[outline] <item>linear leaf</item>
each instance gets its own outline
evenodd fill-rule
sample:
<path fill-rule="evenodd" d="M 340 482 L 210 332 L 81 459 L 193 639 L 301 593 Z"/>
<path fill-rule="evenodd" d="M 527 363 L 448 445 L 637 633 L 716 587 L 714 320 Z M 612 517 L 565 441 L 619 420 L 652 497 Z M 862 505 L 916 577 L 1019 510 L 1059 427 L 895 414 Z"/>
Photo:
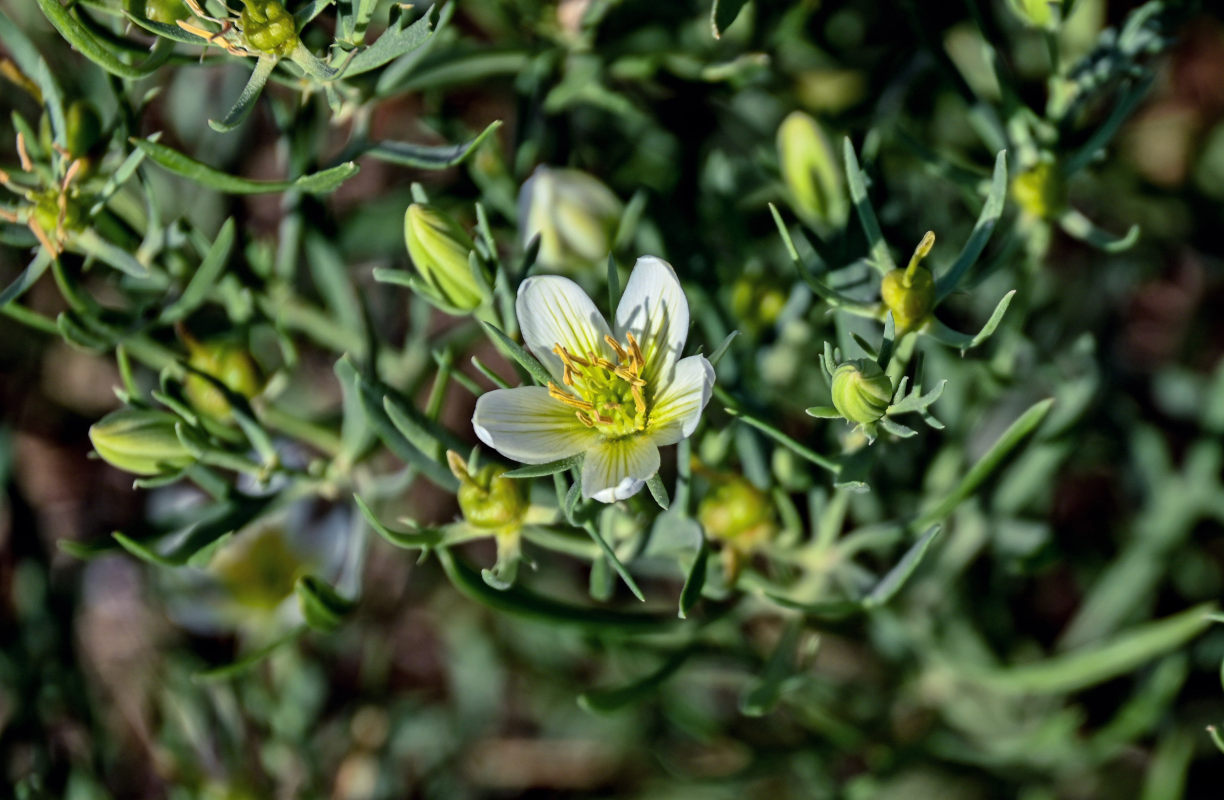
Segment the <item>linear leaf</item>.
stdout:
<path fill-rule="evenodd" d="M 165 169 L 209 188 L 232 194 L 254 194 L 282 192 L 293 189 L 314 194 L 329 193 L 358 172 L 359 168 L 354 162 L 346 162 L 336 166 L 291 180 L 272 181 L 254 180 L 224 173 L 195 160 L 181 152 L 147 139 L 133 138 L 132 143 L 147 153 L 152 160 Z"/>
<path fill-rule="evenodd" d="M 1001 216 L 1006 200 L 1008 174 L 1006 162 L 1006 151 L 1000 151 L 997 155 L 990 189 L 986 200 L 969 238 L 954 263 L 944 275 L 940 276 L 936 283 L 937 301 L 942 300 L 955 290 L 960 281 L 980 256 L 991 236 L 997 222 Z"/>

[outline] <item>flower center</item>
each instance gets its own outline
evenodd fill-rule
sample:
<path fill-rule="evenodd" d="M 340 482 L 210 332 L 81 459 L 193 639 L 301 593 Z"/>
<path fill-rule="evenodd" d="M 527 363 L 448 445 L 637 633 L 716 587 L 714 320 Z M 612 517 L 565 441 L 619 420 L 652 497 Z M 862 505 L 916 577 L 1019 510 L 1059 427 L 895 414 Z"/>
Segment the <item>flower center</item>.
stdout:
<path fill-rule="evenodd" d="M 627 343 L 623 344 L 606 335 L 605 341 L 617 357 L 616 363 L 598 353 L 574 354 L 558 343 L 553 350 L 563 362 L 563 387 L 549 381 L 549 396 L 574 409 L 577 418 L 583 425 L 596 429 L 607 438 L 618 438 L 645 430 L 649 416 L 645 393 L 646 381 L 642 376 L 645 363 L 639 344 L 631 333 L 627 333 Z"/>

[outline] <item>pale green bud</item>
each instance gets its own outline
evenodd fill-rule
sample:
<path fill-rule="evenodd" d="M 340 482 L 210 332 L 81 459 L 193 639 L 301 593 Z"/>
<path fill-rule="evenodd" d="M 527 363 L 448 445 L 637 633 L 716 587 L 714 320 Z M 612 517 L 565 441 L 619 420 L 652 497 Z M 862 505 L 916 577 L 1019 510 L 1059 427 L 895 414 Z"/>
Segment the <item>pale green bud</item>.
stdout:
<path fill-rule="evenodd" d="M 461 481 L 457 499 L 465 520 L 474 527 L 500 534 L 517 533 L 522 524 L 528 505 L 525 493 L 526 483 L 517 479 L 501 477 L 508 469 L 502 465 L 489 464 L 479 469 L 475 475 L 470 474 L 462 457 L 453 451 L 448 451 L 447 456 L 452 473 Z"/>
<path fill-rule="evenodd" d="M 432 206 L 412 203 L 405 214 L 405 241 L 410 256 L 419 274 L 444 303 L 464 311 L 472 311 L 484 301 L 484 292 L 471 271 L 469 256 L 476 246 L 459 223 Z"/>
<path fill-rule="evenodd" d="M 298 40 L 294 18 L 278 0 L 245 0 L 245 6 L 240 16 L 240 26 L 247 45 L 253 50 L 279 56 L 287 55 L 296 48 Z"/>
<path fill-rule="evenodd" d="M 520 225 L 523 243 L 529 242 L 538 235 L 540 240 L 538 260 L 545 268 L 556 270 L 575 270 L 600 264 L 609 256 L 623 209 L 621 202 L 605 185 L 591 175 L 575 169 L 540 166 L 523 186 L 519 198 Z"/>
<path fill-rule="evenodd" d="M 1009 0 L 1008 5 L 1016 16 L 1027 25 L 1048 30 L 1054 30 L 1058 25 L 1061 15 L 1062 0 Z"/>
<path fill-rule="evenodd" d="M 122 409 L 106 416 L 90 428 L 89 435 L 95 450 L 108 463 L 124 471 L 141 475 L 153 475 L 184 468 L 192 464 L 194 459 L 190 452 L 181 442 L 175 432 L 176 417 L 166 412 L 141 409 Z"/>
<path fill-rule="evenodd" d="M 851 422 L 869 425 L 881 419 L 891 402 L 893 388 L 890 380 L 876 362 L 868 359 L 858 359 L 843 363 L 837 367 L 832 376 L 832 402 L 838 413 Z"/>
<path fill-rule="evenodd" d="M 818 122 L 804 112 L 794 111 L 786 117 L 777 131 L 777 145 L 782 176 L 787 186 L 796 212 L 809 222 L 832 228 L 840 228 L 847 218 L 849 206 L 841 168 L 836 153 Z"/>
<path fill-rule="evenodd" d="M 188 365 L 216 379 L 232 391 L 247 398 L 253 397 L 261 391 L 262 383 L 254 362 L 246 351 L 234 343 L 218 341 L 200 342 L 187 335 L 184 339 L 189 352 Z M 231 407 L 223 392 L 210 381 L 194 373 L 189 373 L 184 382 L 185 394 L 195 408 L 220 422 L 228 422 L 232 417 Z"/>
<path fill-rule="evenodd" d="M 918 328 L 926 321 L 935 305 L 936 287 L 932 272 L 920 263 L 930 251 L 934 244 L 934 233 L 928 232 L 918 246 L 908 266 L 904 269 L 898 268 L 890 271 L 884 276 L 881 286 L 881 298 L 887 308 L 892 311 L 898 334 Z"/>
<path fill-rule="evenodd" d="M 1065 208 L 1067 196 L 1066 184 L 1058 165 L 1051 161 L 1045 160 L 1018 174 L 1012 182 L 1011 191 L 1013 197 L 1024 213 L 1031 218 L 1048 219 L 1059 216 Z"/>
<path fill-rule="evenodd" d="M 717 482 L 701 501 L 698 510 L 697 517 L 707 534 L 714 539 L 721 540 L 742 551 L 747 551 L 771 538 L 776 531 L 774 508 L 769 496 L 744 478 L 737 476 L 730 476 L 725 480 Z"/>

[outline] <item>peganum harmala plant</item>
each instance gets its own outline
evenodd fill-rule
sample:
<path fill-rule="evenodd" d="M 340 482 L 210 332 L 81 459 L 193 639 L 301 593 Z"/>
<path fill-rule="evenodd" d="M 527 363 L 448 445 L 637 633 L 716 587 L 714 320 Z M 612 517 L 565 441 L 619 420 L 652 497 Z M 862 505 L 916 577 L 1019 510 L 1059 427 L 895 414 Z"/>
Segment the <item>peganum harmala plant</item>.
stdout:
<path fill-rule="evenodd" d="M 1139 229 L 1113 239 L 1068 202 L 1068 180 L 1092 167 L 1152 84 L 1151 60 L 1167 46 L 1176 15 L 1160 1 L 1144 4 L 1072 62 L 1061 59 L 1059 4 L 1011 4 L 1015 17 L 1050 48 L 1043 108 L 1008 70 L 986 10 L 969 3 L 993 91 L 939 53 L 979 143 L 949 156 L 883 103 L 856 117 L 812 117 L 773 85 L 763 37 L 734 38 L 736 18 L 784 31 L 811 8 L 774 12 L 715 2 L 710 40 L 654 60 L 655 45 L 624 36 L 616 2 L 572 3 L 514 49 L 480 40 L 454 22 L 463 15 L 497 26 L 461 2 L 416 9 L 377 1 L 36 1 L 62 40 L 46 45 L 1 14 L 2 74 L 14 94 L 13 145 L 3 167 L 0 241 L 28 261 L 0 296 L 9 319 L 117 365 L 119 406 L 89 429 L 97 455 L 176 508 L 102 542 L 60 542 L 84 560 L 118 548 L 174 575 L 203 570 L 245 587 L 243 564 L 277 564 L 271 616 L 246 629 L 236 662 L 201 670 L 200 679 L 230 678 L 313 630 L 333 633 L 359 615 L 370 535 L 435 563 L 457 591 L 497 611 L 583 632 L 607 658 L 633 664 L 621 682 L 581 693 L 583 707 L 604 713 L 643 700 L 690 665 L 735 661 L 740 675 L 739 711 L 756 717 L 783 706 L 820 732 L 820 691 L 806 676 L 820 632 L 853 632 L 863 643 L 908 655 L 932 697 L 966 691 L 990 710 L 980 721 L 953 704 L 949 758 L 966 760 L 983 727 L 1004 731 L 983 759 L 1058 764 L 1056 748 L 1023 755 L 1040 737 L 1024 726 L 1024 697 L 1055 698 L 1127 673 L 1182 646 L 1209 626 L 1204 606 L 1139 623 L 1117 596 L 1140 569 L 1107 577 L 1066 632 L 1066 649 L 1013 667 L 993 655 L 970 619 L 945 619 L 934 588 L 961 579 L 960 555 L 978 548 L 993 505 L 1009 520 L 1066 455 L 1065 433 L 1089 412 L 1091 378 L 1066 379 L 1057 353 L 1029 333 L 1053 292 L 1046 270 L 1055 228 L 1111 254 L 1135 245 Z M 727 136 L 696 169 L 697 196 L 686 196 L 668 156 L 687 151 L 651 98 L 663 88 L 726 100 Z M 162 126 L 164 81 L 216 71 L 244 72 L 245 86 L 205 136 Z M 344 518 L 341 558 L 305 556 L 269 532 L 317 502 Z M 381 138 L 379 119 L 412 102 L 458 145 Z M 445 99 L 450 90 L 499 79 L 514 100 L 477 124 Z M 282 179 L 240 173 L 238 136 L 248 148 L 272 141 Z M 368 174 L 394 167 L 406 189 L 346 201 Z M 168 195 L 206 195 L 219 214 L 165 213 Z M 1219 514 L 1213 470 L 1194 465 L 1202 512 Z M 741 640 L 739 629 L 766 620 L 783 628 L 768 648 Z M 889 188 L 908 158 L 927 171 L 906 193 Z M 258 225 L 244 197 L 271 198 L 272 225 Z M 687 203 L 714 227 L 686 231 L 675 206 Z M 621 144 L 604 159 L 594 120 L 610 124 Z M 443 498 L 444 515 L 412 506 L 421 495 Z M 43 280 L 55 284 L 57 304 L 30 298 Z M 890 606 L 912 581 L 916 600 L 899 611 Z M 91 74 L 68 78 L 61 64 L 70 57 Z M 462 545 L 492 538 L 497 555 Z M 1085 759 L 1112 754 L 1106 736 Z M 920 240 L 905 267 L 893 255 Z"/>

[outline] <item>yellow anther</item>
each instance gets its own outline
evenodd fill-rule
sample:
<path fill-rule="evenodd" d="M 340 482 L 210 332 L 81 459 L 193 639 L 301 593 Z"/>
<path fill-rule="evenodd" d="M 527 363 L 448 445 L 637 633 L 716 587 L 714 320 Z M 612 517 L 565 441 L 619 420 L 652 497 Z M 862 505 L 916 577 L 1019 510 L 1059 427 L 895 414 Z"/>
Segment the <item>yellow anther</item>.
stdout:
<path fill-rule="evenodd" d="M 30 172 L 33 170 L 33 164 L 28 154 L 24 134 L 18 131 L 16 138 L 16 146 L 23 171 Z"/>
<path fill-rule="evenodd" d="M 628 343 L 630 347 L 636 366 L 640 368 L 645 365 L 645 360 L 637 340 L 631 332 L 626 333 Z"/>
<path fill-rule="evenodd" d="M 619 360 L 624 360 L 627 355 L 626 351 L 622 345 L 610 335 L 605 334 L 604 339 L 607 344 L 614 350 Z"/>
<path fill-rule="evenodd" d="M 593 410 L 593 404 L 575 397 L 559 387 L 555 383 L 549 382 L 548 389 L 550 396 L 568 406 L 583 411 L 589 411 Z"/>
<path fill-rule="evenodd" d="M 615 372 L 617 369 L 617 365 L 605 358 L 592 354 L 591 358 L 595 365 L 610 372 Z"/>
<path fill-rule="evenodd" d="M 632 395 L 634 400 L 636 409 L 639 414 L 644 414 L 646 411 L 646 404 L 643 393 L 642 386 L 638 384 L 632 384 L 631 389 Z"/>
<path fill-rule="evenodd" d="M 577 411 L 576 414 L 577 419 L 585 426 L 589 428 L 593 428 L 595 424 L 594 420 L 583 411 Z"/>

